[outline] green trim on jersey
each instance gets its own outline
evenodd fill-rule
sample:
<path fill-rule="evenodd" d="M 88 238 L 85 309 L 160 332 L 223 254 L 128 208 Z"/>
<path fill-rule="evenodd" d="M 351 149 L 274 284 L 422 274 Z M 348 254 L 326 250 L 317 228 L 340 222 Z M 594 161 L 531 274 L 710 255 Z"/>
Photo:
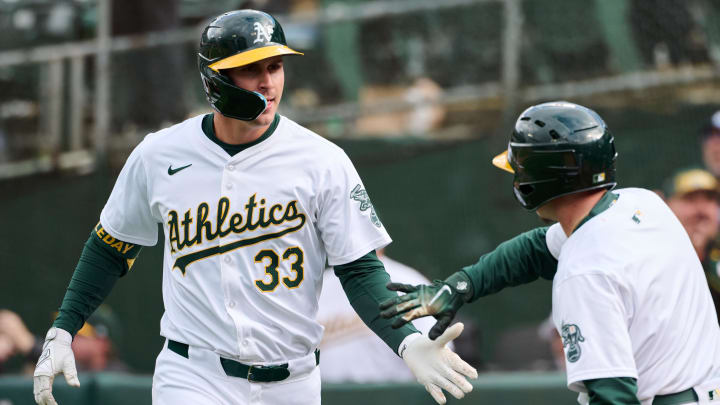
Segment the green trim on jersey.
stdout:
<path fill-rule="evenodd" d="M 334 271 L 339 278 L 350 303 L 363 322 L 396 353 L 403 340 L 412 333 L 418 333 L 417 329 L 409 323 L 397 329 L 392 328 L 392 319 L 385 319 L 380 316 L 379 303 L 388 299 L 396 298 L 398 293 L 387 290 L 386 286 L 391 280 L 377 256 L 374 250 L 364 256 L 350 263 L 333 267 Z"/>
<path fill-rule="evenodd" d="M 713 240 L 706 249 L 706 254 L 702 263 L 711 293 L 719 319 L 720 319 L 720 277 L 718 274 L 718 270 L 720 267 L 720 241 L 717 240 Z"/>
<path fill-rule="evenodd" d="M 74 336 L 88 318 L 110 293 L 116 281 L 127 273 L 140 251 L 140 246 L 117 240 L 105 233 L 102 225 L 98 224 L 92 231 L 85 245 L 62 302 L 57 318 L 52 325 L 65 330 Z"/>
<path fill-rule="evenodd" d="M 573 233 L 589 220 L 603 212 L 609 208 L 619 197 L 619 195 L 608 191 L 603 196 L 595 205 L 591 210 L 587 216 L 583 218 L 573 231 Z"/>
<path fill-rule="evenodd" d="M 613 378 L 592 379 L 583 381 L 588 391 L 589 399 L 589 405 L 610 405 L 614 404 L 633 405 L 641 405 L 637 397 L 637 384 L 635 379 L 630 377 L 615 377 Z"/>
<path fill-rule="evenodd" d="M 230 155 L 232 156 L 269 138 L 274 132 L 279 124 L 280 116 L 276 113 L 273 121 L 267 130 L 257 139 L 249 143 L 236 145 L 232 144 L 228 144 L 218 139 L 215 133 L 213 122 L 214 113 L 204 115 L 202 122 L 202 129 L 207 138 L 221 147 Z"/>
<path fill-rule="evenodd" d="M 521 234 L 499 245 L 495 250 L 482 256 L 476 264 L 465 267 L 461 271 L 466 273 L 472 283 L 472 295 L 469 299 L 473 301 L 479 298 L 499 291 L 506 287 L 529 283 L 540 277 L 548 280 L 552 280 L 557 270 L 557 261 L 552 255 L 547 247 L 546 236 L 549 227 L 541 227 Z"/>

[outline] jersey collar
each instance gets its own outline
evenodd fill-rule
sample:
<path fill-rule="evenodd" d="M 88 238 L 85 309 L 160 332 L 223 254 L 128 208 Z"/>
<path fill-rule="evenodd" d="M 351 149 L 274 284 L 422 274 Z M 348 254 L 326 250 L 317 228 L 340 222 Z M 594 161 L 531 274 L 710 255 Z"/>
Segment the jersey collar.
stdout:
<path fill-rule="evenodd" d="M 214 131 L 213 121 L 214 113 L 210 113 L 205 115 L 202 120 L 202 130 L 206 137 L 219 146 L 227 153 L 231 156 L 233 156 L 242 151 L 248 148 L 258 144 L 270 137 L 276 129 L 280 120 L 280 116 L 276 113 L 273 121 L 267 130 L 257 139 L 249 143 L 237 145 L 228 144 L 218 139 Z"/>
<path fill-rule="evenodd" d="M 594 217 L 605 211 L 615 203 L 619 197 L 619 195 L 608 190 L 603 196 L 593 207 L 587 216 L 583 218 L 580 222 L 575 228 L 572 233 L 576 231 L 585 223 Z"/>

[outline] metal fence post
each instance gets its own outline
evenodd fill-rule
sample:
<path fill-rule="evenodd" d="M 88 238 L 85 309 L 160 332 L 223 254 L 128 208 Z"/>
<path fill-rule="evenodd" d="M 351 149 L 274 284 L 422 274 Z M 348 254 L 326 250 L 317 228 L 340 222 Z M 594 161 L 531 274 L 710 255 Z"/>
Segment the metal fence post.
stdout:
<path fill-rule="evenodd" d="M 111 45 L 111 18 L 112 0 L 98 0 L 98 7 L 97 49 L 96 64 L 95 115 L 95 149 L 97 164 L 101 164 L 106 161 L 108 142 L 110 127 L 110 67 Z"/>
<path fill-rule="evenodd" d="M 520 78 L 521 63 L 520 58 L 523 19 L 520 0 L 504 0 L 504 21 L 502 55 L 502 84 L 504 96 L 504 100 L 503 123 L 508 124 L 514 119 L 520 98 L 518 90 Z M 503 125 L 504 129 L 508 125 Z"/>

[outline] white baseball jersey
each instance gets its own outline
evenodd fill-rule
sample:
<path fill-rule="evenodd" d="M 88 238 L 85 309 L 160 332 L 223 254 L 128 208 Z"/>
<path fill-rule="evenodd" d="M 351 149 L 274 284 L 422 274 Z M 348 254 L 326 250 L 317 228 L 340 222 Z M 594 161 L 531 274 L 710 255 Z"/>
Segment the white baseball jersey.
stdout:
<path fill-rule="evenodd" d="M 331 268 L 325 273 L 317 320 L 326 328 L 321 345 L 322 359 L 320 366 L 323 382 L 390 382 L 415 381 L 415 377 L 402 359 L 393 353 L 389 347 L 363 323 L 350 304 L 338 279 Z M 416 270 L 385 256 L 379 256 L 392 281 L 410 284 L 430 284 L 429 280 Z M 412 320 L 413 325 L 426 336 L 436 321 L 431 316 Z"/>
<path fill-rule="evenodd" d="M 206 136 L 201 129 L 202 116 L 198 116 L 148 136 L 137 146 L 128 159 L 101 214 L 101 223 L 112 237 L 131 243 L 154 245 L 157 239 L 157 223 L 162 223 L 165 234 L 163 274 L 163 296 L 165 311 L 161 321 L 161 336 L 193 346 L 210 349 L 222 356 L 253 364 L 276 364 L 311 354 L 320 344 L 323 328 L 315 319 L 325 266 L 346 264 L 392 241 L 375 213 L 363 185 L 350 160 L 339 147 L 282 116 L 271 137 L 231 156 Z"/>
<path fill-rule="evenodd" d="M 706 383 L 720 374 L 720 332 L 714 307 L 701 264 L 684 229 L 672 212 L 656 194 L 648 190 L 632 188 L 612 191 L 617 198 L 606 210 L 591 218 L 570 235 L 560 249 L 558 269 L 553 281 L 553 321 L 563 340 L 566 359 L 568 388 L 580 392 L 586 391 L 582 380 L 612 377 L 631 377 L 637 379 L 638 397 L 644 404 L 649 404 L 655 395 L 672 394 Z"/>

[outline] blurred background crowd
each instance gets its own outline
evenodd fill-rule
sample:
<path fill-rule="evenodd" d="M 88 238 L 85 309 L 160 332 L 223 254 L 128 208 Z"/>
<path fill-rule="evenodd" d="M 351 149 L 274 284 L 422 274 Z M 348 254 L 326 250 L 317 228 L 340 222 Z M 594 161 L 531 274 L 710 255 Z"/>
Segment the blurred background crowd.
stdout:
<path fill-rule="evenodd" d="M 0 0 L 0 319 L 0 374 L 26 373 L 38 355 L 38 344 L 52 319 L 85 241 L 130 150 L 148 133 L 208 110 L 197 71 L 196 54 L 201 27 L 213 16 L 231 9 L 254 8 L 273 13 L 283 25 L 290 46 L 306 54 L 285 61 L 286 85 L 280 112 L 343 147 L 355 164 L 394 243 L 387 248 L 391 258 L 411 280 L 442 278 L 475 260 L 503 240 L 542 223 L 514 203 L 509 179 L 491 166 L 490 159 L 504 148 L 515 117 L 528 105 L 561 98 L 593 108 L 603 116 L 617 139 L 619 186 L 651 188 L 663 196 L 684 225 L 703 264 L 716 304 L 720 307 L 720 3 L 715 0 L 272 0 L 237 0 Z M 467 330 L 455 349 L 482 371 L 559 370 L 562 366 L 562 344 L 547 317 L 550 312 L 550 283 L 542 281 L 498 294 L 462 311 Z M 162 246 L 144 250 L 130 274 L 120 281 L 104 307 L 93 316 L 73 344 L 80 370 L 151 373 L 162 340 L 158 334 L 162 303 L 160 287 Z M 349 340 L 368 338 L 355 317 L 337 312 L 321 314 L 329 332 L 320 349 L 341 356 Z M 383 376 L 343 374 L 343 357 L 336 372 L 326 358 L 325 382 L 389 380 Z M 369 340 L 352 353 L 375 353 Z M 334 303 L 345 299 L 341 294 L 322 298 Z"/>

